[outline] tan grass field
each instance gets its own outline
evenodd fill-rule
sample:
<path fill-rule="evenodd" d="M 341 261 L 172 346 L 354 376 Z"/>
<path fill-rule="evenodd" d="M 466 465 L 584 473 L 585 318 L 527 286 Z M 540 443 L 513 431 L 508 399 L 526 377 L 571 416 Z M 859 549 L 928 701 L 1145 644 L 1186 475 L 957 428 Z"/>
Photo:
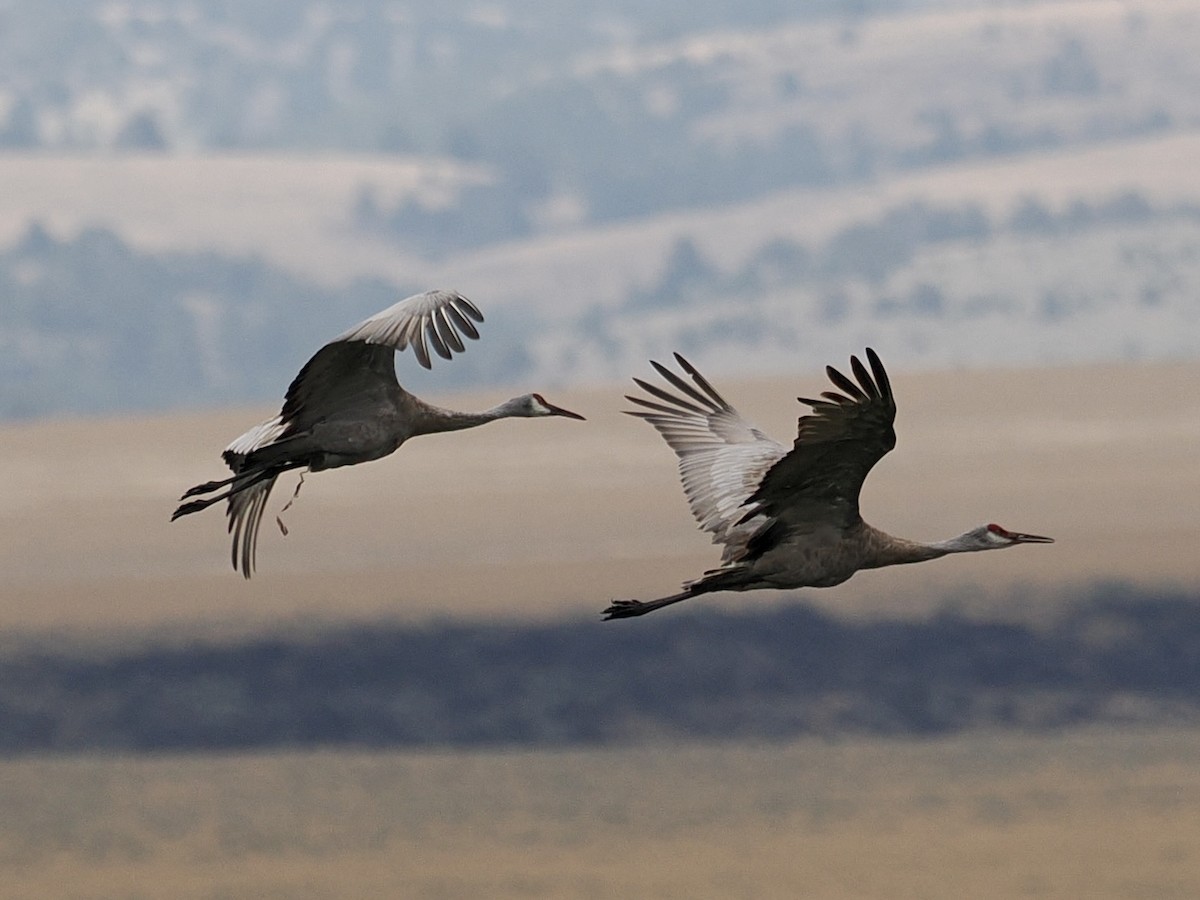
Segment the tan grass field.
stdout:
<path fill-rule="evenodd" d="M 3 426 L 0 435 L 0 629 L 9 635 L 31 631 L 252 630 L 377 618 L 595 616 L 613 597 L 664 595 L 717 561 L 719 553 L 695 527 L 677 482 L 674 457 L 650 427 L 621 413 L 623 384 L 550 396 L 589 417 L 586 423 L 565 420 L 507 421 L 462 434 L 415 439 L 387 460 L 309 477 L 295 505 L 283 515 L 290 532 L 285 538 L 270 521 L 287 500 L 296 480 L 280 481 L 260 541 L 258 574 L 248 583 L 231 571 L 224 517 L 217 508 L 170 524 L 169 515 L 184 487 L 221 475 L 220 448 L 271 409 L 115 420 L 68 420 Z M 899 404 L 898 447 L 874 469 L 863 495 L 864 516 L 875 525 L 908 536 L 934 540 L 987 521 L 1056 537 L 1059 542 L 859 574 L 843 586 L 802 596 L 851 613 L 925 613 L 953 588 L 968 603 L 1002 603 L 1014 614 L 1029 615 L 1041 604 L 1041 591 L 1111 579 L 1196 586 L 1200 575 L 1200 363 L 1148 366 L 1096 366 L 1047 370 L 893 374 Z M 794 435 L 797 396 L 822 389 L 819 364 L 794 377 L 720 383 L 731 402 L 782 441 Z M 494 402 L 500 395 L 443 397 L 424 385 L 409 385 L 432 400 L 470 408 Z M 688 616 L 688 606 L 752 604 L 765 596 L 726 594 L 659 613 Z"/>
<path fill-rule="evenodd" d="M 958 900 L 962 898 L 1195 898 L 1200 889 L 1200 741 L 1195 731 L 1084 731 L 1056 737 L 984 734 L 936 740 L 799 741 L 777 746 L 660 746 L 605 750 L 431 753 L 297 753 L 208 757 L 44 759 L 0 762 L 0 898 L 123 898 L 332 900 L 336 898 L 822 898 Z"/>

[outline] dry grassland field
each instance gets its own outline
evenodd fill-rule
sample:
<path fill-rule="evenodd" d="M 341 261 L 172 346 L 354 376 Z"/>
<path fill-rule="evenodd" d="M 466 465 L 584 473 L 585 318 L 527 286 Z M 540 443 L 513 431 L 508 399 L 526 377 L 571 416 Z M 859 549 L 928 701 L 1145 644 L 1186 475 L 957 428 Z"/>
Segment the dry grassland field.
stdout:
<path fill-rule="evenodd" d="M 525 753 L 315 753 L 219 757 L 43 759 L 0 763 L 0 898 L 109 898 L 420 898 L 845 898 L 891 900 L 983 898 L 1142 898 L 1192 900 L 1200 891 L 1200 743 L 1195 732 L 1084 732 L 1049 738 L 982 734 L 943 740 L 802 741 L 778 746 L 682 746 Z"/>
<path fill-rule="evenodd" d="M 183 488 L 221 475 L 220 448 L 272 408 L 139 419 L 51 421 L 0 426 L 0 627 L 8 634 L 32 631 L 248 630 L 350 620 L 594 616 L 614 597 L 662 595 L 717 562 L 720 553 L 694 525 L 677 480 L 674 457 L 650 427 L 621 413 L 623 384 L 551 395 L 550 399 L 586 414 L 588 423 L 557 419 L 502 422 L 464 434 L 418 438 L 384 461 L 308 477 L 281 534 L 272 521 L 290 495 L 296 479 L 279 481 L 260 539 L 258 574 L 248 583 L 231 570 L 224 517 L 218 508 L 171 523 L 168 518 Z M 849 613 L 924 614 L 952 589 L 966 600 L 997 598 L 1011 614 L 1036 610 L 1040 591 L 1110 579 L 1192 586 L 1200 580 L 1200 393 L 1200 365 L 1186 364 L 927 374 L 895 371 L 899 445 L 872 472 L 861 501 L 869 522 L 903 535 L 934 540 L 987 521 L 1058 538 L 1056 544 L 950 558 L 916 566 L 862 573 L 838 589 L 804 592 L 807 598 Z M 794 377 L 722 383 L 728 398 L 769 433 L 790 441 L 799 407 L 794 398 L 822 389 L 820 363 L 813 361 Z M 501 395 L 438 396 L 435 389 L 409 385 L 437 402 L 470 408 L 492 403 Z M 745 604 L 765 595 L 724 594 L 659 614 L 692 616 L 703 603 Z"/>

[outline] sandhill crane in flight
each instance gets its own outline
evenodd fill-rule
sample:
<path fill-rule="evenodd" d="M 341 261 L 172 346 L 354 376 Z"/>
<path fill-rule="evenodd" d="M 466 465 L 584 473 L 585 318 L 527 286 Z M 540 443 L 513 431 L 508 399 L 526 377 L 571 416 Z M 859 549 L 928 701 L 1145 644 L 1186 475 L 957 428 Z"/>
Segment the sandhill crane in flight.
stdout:
<path fill-rule="evenodd" d="M 234 475 L 188 489 L 180 500 L 228 489 L 218 494 L 182 503 L 172 514 L 172 521 L 227 499 L 228 530 L 232 535 L 231 564 L 248 579 L 254 571 L 258 531 L 269 494 L 279 474 L 298 468 L 313 472 L 380 459 L 394 452 L 408 439 L 417 435 L 459 430 L 510 417 L 562 416 L 582 420 L 582 415 L 554 406 L 537 393 L 521 395 L 482 412 L 466 413 L 440 408 L 422 401 L 399 386 L 394 367 L 394 353 L 411 346 L 422 367 L 431 368 L 429 344 L 444 360 L 465 349 L 462 337 L 479 338 L 474 322 L 484 321 L 476 305 L 453 291 L 429 291 L 403 300 L 363 321 L 318 350 L 300 371 L 287 390 L 281 413 L 237 437 L 221 454 Z"/>
<path fill-rule="evenodd" d="M 604 613 L 605 620 L 637 616 L 708 592 L 836 586 L 859 570 L 934 559 L 951 553 L 999 549 L 1026 543 L 1053 543 L 1052 538 L 1009 531 L 995 524 L 983 525 L 948 540 L 926 543 L 891 536 L 865 523 L 859 513 L 859 492 L 870 469 L 897 443 L 892 424 L 897 410 L 888 377 L 875 351 L 866 349 L 870 372 L 856 356 L 850 359 L 856 382 L 830 366 L 825 372 L 840 392 L 824 391 L 819 399 L 798 398 L 813 410 L 799 418 L 797 437 L 790 451 L 745 420 L 686 359 L 676 353 L 674 357 L 691 382 L 653 360 L 653 366 L 675 393 L 637 378 L 633 381 L 653 399 L 626 395 L 643 409 L 628 412 L 652 424 L 678 456 L 680 474 L 694 517 L 724 548 L 721 566 L 684 585 L 681 592 L 653 601 L 617 600 Z"/>

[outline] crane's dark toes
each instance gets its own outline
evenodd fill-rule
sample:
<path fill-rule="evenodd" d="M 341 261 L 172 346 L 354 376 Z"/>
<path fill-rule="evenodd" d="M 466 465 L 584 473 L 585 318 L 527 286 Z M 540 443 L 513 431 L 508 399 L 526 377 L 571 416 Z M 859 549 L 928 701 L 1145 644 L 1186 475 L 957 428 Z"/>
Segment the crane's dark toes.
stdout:
<path fill-rule="evenodd" d="M 647 612 L 646 604 L 637 600 L 615 600 L 602 614 L 604 622 L 614 619 L 639 616 Z"/>
<path fill-rule="evenodd" d="M 226 485 L 228 481 L 210 481 L 195 486 L 187 490 L 180 498 L 182 500 L 201 494 L 208 493 Z"/>
<path fill-rule="evenodd" d="M 182 504 L 172 513 L 171 521 L 174 521 L 182 516 L 198 512 L 208 507 L 210 502 L 203 500 L 197 500 Z"/>

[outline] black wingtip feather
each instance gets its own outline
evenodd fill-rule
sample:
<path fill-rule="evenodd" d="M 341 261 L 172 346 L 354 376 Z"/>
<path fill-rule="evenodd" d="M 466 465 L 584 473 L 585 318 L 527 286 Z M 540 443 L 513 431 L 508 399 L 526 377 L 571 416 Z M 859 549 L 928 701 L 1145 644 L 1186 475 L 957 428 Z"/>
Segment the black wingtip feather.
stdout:
<path fill-rule="evenodd" d="M 647 399 L 631 395 L 625 395 L 626 399 L 631 402 L 654 411 L 656 413 L 674 417 L 679 417 L 681 413 L 680 409 L 666 406 Z M 628 413 L 632 415 L 649 415 L 636 411 Z"/>
<path fill-rule="evenodd" d="M 424 330 L 418 329 L 410 342 L 421 366 L 427 369 L 431 369 L 431 361 L 426 343 Z"/>
<path fill-rule="evenodd" d="M 827 376 L 834 385 L 847 394 L 853 399 L 864 401 L 868 399 L 867 395 L 863 393 L 862 389 L 849 378 L 832 366 L 826 366 L 826 372 Z"/>
<path fill-rule="evenodd" d="M 702 374 L 685 358 L 680 353 L 674 352 L 675 359 L 688 375 L 690 375 L 700 389 L 706 393 L 717 407 L 723 409 L 728 408 L 729 405 L 722 396 Z"/>
<path fill-rule="evenodd" d="M 465 351 L 465 346 L 458 334 L 450 314 L 452 307 L 448 305 L 437 312 L 435 316 L 438 332 L 449 349 L 460 353 Z"/>
<path fill-rule="evenodd" d="M 685 381 L 678 375 L 659 363 L 651 361 L 652 365 L 666 381 L 687 396 L 710 408 L 714 406 L 712 398 L 706 396 Z"/>
<path fill-rule="evenodd" d="M 673 395 L 663 389 L 641 379 L 635 377 L 633 382 L 648 393 L 666 402 L 694 413 L 703 415 L 706 411 L 684 399 Z"/>
<path fill-rule="evenodd" d="M 478 340 L 480 335 L 478 331 L 469 319 L 454 305 L 449 305 L 443 309 L 448 318 L 452 321 L 459 331 L 468 338 L 474 340 Z M 479 320 L 482 321 L 482 315 Z"/>
<path fill-rule="evenodd" d="M 473 302 L 461 295 L 457 295 L 453 305 L 457 309 L 474 319 L 477 322 L 484 323 L 484 315 Z"/>
<path fill-rule="evenodd" d="M 868 347 L 866 350 L 866 354 L 877 385 L 883 398 L 890 399 L 892 396 L 892 392 L 889 378 L 883 365 L 878 355 L 872 348 Z"/>
<path fill-rule="evenodd" d="M 447 347 L 437 329 L 435 317 L 432 315 L 426 323 L 425 332 L 436 353 L 442 358 L 448 360 L 452 358 L 452 354 L 449 348 Z"/>
<path fill-rule="evenodd" d="M 851 366 L 853 373 L 859 384 L 867 396 L 872 399 L 882 399 L 879 390 L 866 368 L 858 357 L 851 355 Z"/>

